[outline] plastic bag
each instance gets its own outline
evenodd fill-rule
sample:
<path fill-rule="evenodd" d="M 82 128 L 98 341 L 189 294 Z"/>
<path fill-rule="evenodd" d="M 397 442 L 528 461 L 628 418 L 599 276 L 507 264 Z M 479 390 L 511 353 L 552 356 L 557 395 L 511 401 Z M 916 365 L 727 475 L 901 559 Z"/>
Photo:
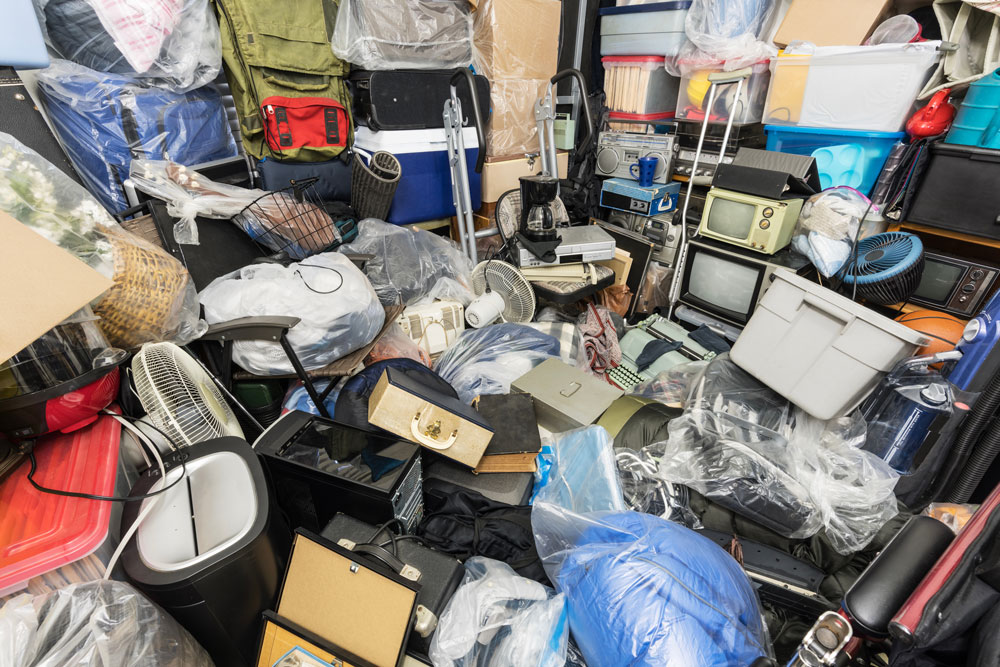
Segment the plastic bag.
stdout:
<path fill-rule="evenodd" d="M 479 665 L 494 667 L 561 667 L 565 664 L 568 638 L 564 596 L 539 583 L 517 575 L 506 563 L 478 556 L 466 560 L 466 572 L 462 583 L 443 612 L 432 640 L 429 655 L 434 667 L 475 667 Z"/>
<path fill-rule="evenodd" d="M 243 188 L 215 182 L 181 165 L 169 161 L 133 160 L 130 177 L 137 189 L 167 202 L 167 212 L 178 219 L 174 227 L 174 236 L 177 243 L 198 244 L 196 216 L 221 219 L 231 219 L 253 239 L 276 252 L 283 251 L 293 259 L 303 259 L 340 243 L 341 235 L 328 214 L 320 207 L 308 201 L 300 201 L 290 194 Z"/>
<path fill-rule="evenodd" d="M 980 505 L 972 504 L 936 503 L 929 503 L 931 504 L 921 513 L 939 520 L 953 530 L 956 534 L 960 532 L 972 517 L 978 509 Z"/>
<path fill-rule="evenodd" d="M 669 405 L 683 405 L 686 401 L 691 383 L 704 372 L 709 362 L 705 361 L 693 361 L 677 365 L 667 371 L 661 372 L 651 380 L 641 382 L 630 390 L 628 394 L 650 399 Z"/>
<path fill-rule="evenodd" d="M 735 71 L 766 60 L 777 55 L 777 51 L 773 45 L 759 39 L 770 18 L 776 3 L 772 0 L 693 0 L 686 17 L 685 24 L 686 41 L 675 60 L 667 59 L 666 67 L 675 76 L 687 77 L 709 60 L 719 63 L 724 71 Z"/>
<path fill-rule="evenodd" d="M 111 345 L 125 349 L 136 349 L 146 342 L 171 341 L 183 345 L 203 334 L 206 325 L 200 320 L 197 293 L 184 266 L 164 251 L 121 228 L 85 190 L 56 167 L 10 135 L 0 132 L 0 208 L 28 227 L 69 252 L 103 275 L 114 280 L 113 287 L 93 303 L 94 312 L 101 318 L 99 325 Z"/>
<path fill-rule="evenodd" d="M 836 551 L 846 555 L 862 549 L 898 510 L 892 490 L 899 476 L 881 459 L 860 449 L 865 437 L 865 424 L 858 414 L 826 422 L 811 417 L 737 367 L 725 354 L 711 361 L 703 374 L 692 383 L 684 414 L 669 423 L 669 440 L 651 445 L 645 450 L 659 461 L 658 475 L 668 481 L 693 488 L 717 503 L 784 536 L 799 539 L 814 535 L 823 526 Z"/>
<path fill-rule="evenodd" d="M 286 267 L 279 264 L 253 264 L 215 279 L 200 294 L 207 321 L 212 324 L 250 316 L 297 316 L 301 321 L 288 331 L 288 339 L 306 370 L 318 369 L 372 342 L 384 323 L 385 312 L 367 279 L 351 261 L 339 253 L 331 252 L 317 255 Z M 295 370 L 279 343 L 271 341 L 236 341 L 233 345 L 232 360 L 249 372 L 258 375 L 293 374 Z"/>
<path fill-rule="evenodd" d="M 848 187 L 833 187 L 811 196 L 804 204 L 793 233 L 792 246 L 798 252 L 806 256 L 824 277 L 833 277 L 849 259 L 856 238 L 860 239 L 885 230 L 886 222 L 871 201 L 855 189 Z M 864 223 L 859 237 L 859 224 L 862 219 Z"/>
<path fill-rule="evenodd" d="M 689 492 L 686 487 L 669 483 L 657 475 L 658 466 L 657 459 L 651 455 L 648 449 L 637 451 L 627 448 L 618 448 L 614 450 L 619 479 L 625 503 L 627 509 L 672 520 L 694 529 L 701 528 L 701 521 L 689 507 Z"/>
<path fill-rule="evenodd" d="M 360 221 L 356 240 L 339 248 L 341 252 L 374 255 L 365 265 L 365 272 L 383 304 L 388 305 L 401 301 L 406 305 L 431 302 L 435 299 L 454 299 L 466 306 L 475 298 L 470 288 L 472 263 L 453 243 L 427 231 L 396 226 L 370 218 Z"/>
<path fill-rule="evenodd" d="M 42 596 L 20 595 L 9 600 L 0 610 L 0 667 L 68 667 L 72 665 L 98 667 L 212 667 L 213 663 L 206 652 L 184 628 L 130 585 L 116 581 L 96 581 L 87 583 L 74 584 Z"/>
<path fill-rule="evenodd" d="M 548 358 L 559 356 L 559 342 L 554 337 L 539 332 L 525 325 L 505 323 L 492 325 L 479 329 L 466 330 L 438 359 L 434 366 L 436 372 L 454 387 L 462 401 L 469 403 L 479 395 L 508 393 L 511 383 Z"/>
<path fill-rule="evenodd" d="M 203 86 L 215 80 L 221 67 L 220 32 L 216 18 L 208 0 L 161 0 L 142 2 L 131 2 L 120 0 L 35 0 L 35 7 L 48 44 L 60 57 L 100 72 L 123 74 L 149 80 L 151 84 L 180 92 Z"/>
<path fill-rule="evenodd" d="M 299 411 L 319 415 L 319 411 L 302 382 L 297 380 L 288 388 L 282 403 L 282 413 L 290 411 Z M 335 387 L 323 402 L 329 414 L 333 416 L 340 387 Z M 334 380 L 318 380 L 313 383 L 317 393 L 322 393 Z"/>
<path fill-rule="evenodd" d="M 362 0 L 341 0 L 331 41 L 332 50 L 337 57 L 365 70 L 386 70 L 406 68 L 427 69 L 447 69 L 467 67 L 472 63 L 472 36 L 473 24 L 469 6 L 466 1 L 414 0 L 381 0 L 377 2 Z"/>
<path fill-rule="evenodd" d="M 637 297 L 636 313 L 655 313 L 656 309 L 669 306 L 670 300 L 670 293 L 674 269 L 658 262 L 649 262 L 645 279 Z"/>
<path fill-rule="evenodd" d="M 398 323 L 393 322 L 365 358 L 365 366 L 387 359 L 402 358 L 412 359 L 430 368 L 431 360 L 427 352 L 409 337 Z"/>
<path fill-rule="evenodd" d="M 538 469 L 535 474 L 535 484 L 531 502 L 548 502 L 575 512 L 591 512 L 607 510 L 620 511 L 626 509 L 618 476 L 611 438 L 607 431 L 601 426 L 592 425 L 545 438 L 538 460 Z"/>
<path fill-rule="evenodd" d="M 712 541 L 679 524 L 636 512 L 608 512 L 580 515 L 548 503 L 535 503 L 532 512 L 532 525 L 538 549 L 547 573 L 560 592 L 566 595 L 571 632 L 588 664 L 604 667 L 650 665 L 670 667 L 748 665 L 771 650 L 754 587 L 738 563 Z"/>

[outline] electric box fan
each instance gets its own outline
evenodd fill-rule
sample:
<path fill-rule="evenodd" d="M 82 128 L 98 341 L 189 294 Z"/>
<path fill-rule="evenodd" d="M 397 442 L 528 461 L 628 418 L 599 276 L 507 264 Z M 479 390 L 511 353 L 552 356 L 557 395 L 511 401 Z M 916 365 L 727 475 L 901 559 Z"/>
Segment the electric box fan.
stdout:
<path fill-rule="evenodd" d="M 470 325 L 476 328 L 491 324 L 499 319 L 503 322 L 518 323 L 530 322 L 534 315 L 536 304 L 534 291 L 530 283 L 517 267 L 499 260 L 487 260 L 476 266 L 472 273 L 472 287 L 477 297 L 466 310 L 466 319 Z"/>
<path fill-rule="evenodd" d="M 856 295 L 874 304 L 887 306 L 906 301 L 917 289 L 923 272 L 924 256 L 922 243 L 917 236 L 903 232 L 886 232 L 871 236 L 860 241 L 857 246 L 856 255 L 849 259 L 840 273 L 844 289 L 852 296 Z"/>
<path fill-rule="evenodd" d="M 145 343 L 132 360 L 131 368 L 138 397 L 152 424 L 161 430 L 178 446 L 186 446 L 224 436 L 245 437 L 234 414 L 206 370 L 189 354 L 173 343 Z"/>
<path fill-rule="evenodd" d="M 432 356 L 441 353 L 465 330 L 464 309 L 460 302 L 451 300 L 440 300 L 429 304 L 407 307 L 400 315 L 397 322 L 410 339 Z"/>

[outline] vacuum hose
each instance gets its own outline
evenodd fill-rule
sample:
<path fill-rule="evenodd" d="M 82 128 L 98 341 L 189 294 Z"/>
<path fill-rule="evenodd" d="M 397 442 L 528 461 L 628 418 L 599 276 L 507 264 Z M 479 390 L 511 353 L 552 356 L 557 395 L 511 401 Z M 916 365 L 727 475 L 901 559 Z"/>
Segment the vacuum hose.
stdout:
<path fill-rule="evenodd" d="M 951 488 L 944 501 L 953 503 L 966 503 L 981 481 L 990 466 L 1000 451 L 1000 420 L 986 433 L 963 469 L 957 481 Z M 977 401 L 961 428 L 955 442 L 953 457 L 955 461 L 960 461 L 974 444 L 986 424 L 1000 406 L 1000 374 L 997 374 Z"/>

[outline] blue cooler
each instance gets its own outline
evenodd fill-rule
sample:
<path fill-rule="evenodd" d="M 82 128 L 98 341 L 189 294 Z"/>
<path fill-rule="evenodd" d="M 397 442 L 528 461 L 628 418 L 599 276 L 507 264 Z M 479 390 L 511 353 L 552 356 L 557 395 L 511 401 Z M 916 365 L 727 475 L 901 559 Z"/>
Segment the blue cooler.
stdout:
<path fill-rule="evenodd" d="M 389 213 L 387 222 L 395 224 L 407 224 L 450 217 L 456 214 L 453 198 L 450 170 L 448 163 L 446 133 L 445 129 L 395 130 L 374 131 L 362 126 L 355 130 L 354 150 L 367 162 L 370 155 L 378 151 L 388 151 L 398 159 L 402 172 Z M 478 155 L 478 145 L 475 127 L 462 128 L 473 211 L 481 207 L 481 175 L 474 170 Z"/>
<path fill-rule="evenodd" d="M 767 136 L 766 150 L 815 157 L 822 189 L 838 186 L 849 186 L 868 196 L 873 187 L 894 145 L 905 138 L 905 133 L 767 125 L 765 129 Z"/>

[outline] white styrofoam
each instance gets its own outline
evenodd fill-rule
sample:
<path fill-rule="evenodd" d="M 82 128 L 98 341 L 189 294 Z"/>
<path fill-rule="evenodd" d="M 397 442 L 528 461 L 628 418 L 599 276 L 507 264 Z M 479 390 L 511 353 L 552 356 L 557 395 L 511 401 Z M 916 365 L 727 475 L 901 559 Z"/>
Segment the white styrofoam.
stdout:
<path fill-rule="evenodd" d="M 762 298 L 750 320 L 732 348 L 731 359 L 740 367 L 814 417 L 825 420 L 844 415 L 857 406 L 878 383 L 882 375 L 929 341 L 924 335 L 895 322 L 828 289 L 804 279 L 785 269 L 774 271 L 774 281 Z"/>

